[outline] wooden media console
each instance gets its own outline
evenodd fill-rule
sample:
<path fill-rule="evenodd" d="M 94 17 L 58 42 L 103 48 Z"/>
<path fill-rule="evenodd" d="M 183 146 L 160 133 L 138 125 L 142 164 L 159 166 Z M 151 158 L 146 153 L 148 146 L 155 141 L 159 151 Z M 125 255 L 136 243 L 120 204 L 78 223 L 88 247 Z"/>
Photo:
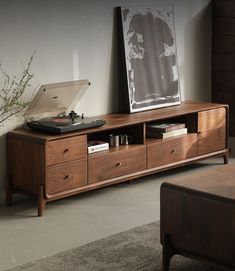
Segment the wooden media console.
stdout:
<path fill-rule="evenodd" d="M 132 114 L 113 114 L 98 116 L 106 122 L 105 126 L 57 135 L 25 129 L 14 130 L 7 134 L 7 163 L 8 171 L 6 195 L 7 205 L 11 205 L 13 193 L 33 194 L 38 200 L 38 215 L 43 216 L 46 203 L 55 200 L 113 184 L 133 179 L 160 171 L 191 163 L 214 156 L 223 156 L 224 163 L 228 163 L 228 106 L 219 104 L 195 102 L 184 102 L 180 105 Z M 153 123 L 167 123 L 176 122 L 185 123 L 188 133 L 183 135 L 162 139 L 146 137 L 146 125 Z M 127 134 L 131 136 L 132 140 L 130 144 L 113 147 L 100 152 L 88 154 L 87 149 L 87 141 L 92 140 L 101 140 L 109 142 L 109 134 Z"/>

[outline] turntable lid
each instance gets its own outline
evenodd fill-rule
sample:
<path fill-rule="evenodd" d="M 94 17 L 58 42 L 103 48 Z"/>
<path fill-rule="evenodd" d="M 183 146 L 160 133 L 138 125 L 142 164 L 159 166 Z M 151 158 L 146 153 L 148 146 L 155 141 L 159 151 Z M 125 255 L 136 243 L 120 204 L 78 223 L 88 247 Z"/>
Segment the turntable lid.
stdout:
<path fill-rule="evenodd" d="M 32 101 L 29 106 L 25 112 L 24 116 L 26 120 L 35 120 L 43 118 L 48 117 L 56 116 L 64 112 L 67 113 L 74 109 L 85 92 L 90 84 L 90 81 L 86 80 L 80 80 L 64 82 L 44 85 L 42 85 L 34 97 Z"/>

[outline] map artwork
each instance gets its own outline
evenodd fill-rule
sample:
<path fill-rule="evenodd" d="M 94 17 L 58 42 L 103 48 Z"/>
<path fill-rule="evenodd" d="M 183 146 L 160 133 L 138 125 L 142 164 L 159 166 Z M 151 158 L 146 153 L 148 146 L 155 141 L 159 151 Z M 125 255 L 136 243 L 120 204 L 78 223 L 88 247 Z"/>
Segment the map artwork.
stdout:
<path fill-rule="evenodd" d="M 129 112 L 135 112 L 169 106 L 180 104 L 180 98 L 179 79 L 177 62 L 175 33 L 174 24 L 174 15 L 173 6 L 160 6 L 158 7 L 122 7 L 121 10 L 123 31 L 127 77 L 128 82 Z"/>

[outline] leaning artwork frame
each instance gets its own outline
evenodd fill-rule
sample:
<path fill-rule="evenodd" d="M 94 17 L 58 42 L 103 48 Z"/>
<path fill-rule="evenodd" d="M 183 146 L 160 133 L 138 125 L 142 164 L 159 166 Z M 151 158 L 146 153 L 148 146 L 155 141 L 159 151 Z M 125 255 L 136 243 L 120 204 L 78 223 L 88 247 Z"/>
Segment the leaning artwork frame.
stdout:
<path fill-rule="evenodd" d="M 139 7 L 120 7 L 120 16 L 124 47 L 124 57 L 125 65 L 128 96 L 129 112 L 131 113 L 181 104 L 178 64 L 177 59 L 176 40 L 174 18 L 174 9 L 172 5 L 163 5 L 165 6 Z"/>

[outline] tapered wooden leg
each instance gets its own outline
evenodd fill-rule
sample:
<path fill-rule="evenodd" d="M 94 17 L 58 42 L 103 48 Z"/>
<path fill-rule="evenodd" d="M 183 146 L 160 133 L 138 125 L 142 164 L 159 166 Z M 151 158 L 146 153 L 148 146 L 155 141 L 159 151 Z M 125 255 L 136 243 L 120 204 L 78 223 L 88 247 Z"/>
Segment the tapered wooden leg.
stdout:
<path fill-rule="evenodd" d="M 11 185 L 11 183 L 10 178 L 8 181 L 7 179 L 6 188 L 6 204 L 7 206 L 11 206 L 13 201 L 13 193 Z"/>
<path fill-rule="evenodd" d="M 38 216 L 42 217 L 44 215 L 46 200 L 44 199 L 43 190 L 43 186 L 42 184 L 39 188 L 38 195 Z"/>
<path fill-rule="evenodd" d="M 228 164 L 229 162 L 229 158 L 227 157 L 229 157 L 228 153 L 227 153 L 223 155 L 224 163 L 224 164 Z"/>
<path fill-rule="evenodd" d="M 172 248 L 171 247 L 170 237 L 169 235 L 165 235 L 164 237 L 162 251 L 162 267 L 163 271 L 165 271 L 169 270 L 170 264 L 171 259 L 174 254 L 175 254 Z"/>

